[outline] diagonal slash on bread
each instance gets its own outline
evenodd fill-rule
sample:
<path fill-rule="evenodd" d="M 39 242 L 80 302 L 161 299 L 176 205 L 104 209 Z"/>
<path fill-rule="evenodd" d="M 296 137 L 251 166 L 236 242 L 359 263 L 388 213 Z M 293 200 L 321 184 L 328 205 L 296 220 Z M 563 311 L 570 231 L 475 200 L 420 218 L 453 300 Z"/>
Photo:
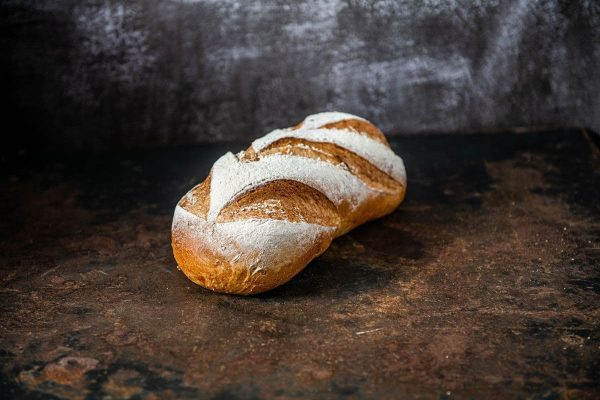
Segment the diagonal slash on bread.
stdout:
<path fill-rule="evenodd" d="M 227 153 L 216 161 L 207 179 L 189 191 L 176 206 L 172 227 L 172 245 L 176 261 L 187 277 L 196 283 L 215 291 L 245 295 L 267 291 L 288 281 L 316 257 L 326 250 L 333 239 L 361 224 L 392 212 L 403 200 L 406 188 L 406 175 L 403 161 L 390 148 L 382 132 L 365 119 L 346 113 L 326 112 L 307 117 L 303 122 L 291 128 L 276 130 L 254 141 L 248 149 L 237 154 Z"/>

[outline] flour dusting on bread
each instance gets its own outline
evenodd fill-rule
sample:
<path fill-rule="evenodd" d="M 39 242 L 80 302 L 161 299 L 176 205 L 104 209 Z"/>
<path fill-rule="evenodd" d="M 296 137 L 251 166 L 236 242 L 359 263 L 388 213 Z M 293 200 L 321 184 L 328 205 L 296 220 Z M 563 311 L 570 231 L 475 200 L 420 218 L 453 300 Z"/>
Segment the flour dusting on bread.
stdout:
<path fill-rule="evenodd" d="M 340 129 L 307 129 L 303 126 L 298 129 L 293 130 L 289 129 L 283 129 L 275 130 L 261 138 L 257 139 L 252 143 L 252 147 L 258 152 L 273 143 L 284 138 L 297 138 L 315 142 L 332 143 L 352 152 L 364 158 L 378 168 L 392 177 L 400 183 L 406 183 L 406 175 L 404 165 L 402 159 L 395 154 L 388 146 L 361 133 Z"/>
<path fill-rule="evenodd" d="M 406 174 L 403 162 L 390 148 L 381 131 L 363 118 L 341 112 L 327 112 L 310 116 L 293 128 L 278 129 L 253 142 L 248 149 L 235 155 L 229 152 L 216 161 L 207 180 L 184 196 L 176 208 L 172 225 L 174 254 L 179 266 L 192 281 L 218 292 L 247 294 L 263 292 L 285 283 L 328 247 L 334 238 L 369 220 L 380 217 L 393 211 L 403 199 L 406 186 Z"/>
<path fill-rule="evenodd" d="M 262 157 L 255 161 L 245 162 L 239 160 L 233 153 L 227 153 L 214 164 L 212 171 L 212 178 L 210 194 L 210 207 L 207 220 L 214 221 L 223 207 L 236 196 L 248 191 L 264 183 L 281 179 L 297 180 L 322 192 L 335 204 L 339 205 L 345 201 L 356 207 L 366 196 L 370 195 L 371 189 L 355 176 L 342 166 L 310 158 L 285 155 L 270 155 Z"/>
<path fill-rule="evenodd" d="M 348 113 L 338 112 L 323 112 L 307 116 L 301 123 L 302 127 L 309 129 L 319 128 L 326 125 L 342 121 L 349 120 L 357 120 L 366 121 L 365 119 Z"/>
<path fill-rule="evenodd" d="M 186 229 L 193 233 L 195 242 L 201 245 L 209 245 L 222 257 L 230 259 L 234 262 L 241 259 L 244 254 L 251 254 L 247 267 L 251 269 L 251 273 L 255 274 L 259 271 L 277 271 L 290 262 L 290 255 L 298 248 L 305 248 L 311 245 L 322 233 L 330 233 L 337 228 L 302 222 L 291 222 L 283 220 L 267 219 L 256 220 L 252 219 L 221 223 L 214 223 L 205 220 L 177 205 L 173 222 L 173 230 Z"/>

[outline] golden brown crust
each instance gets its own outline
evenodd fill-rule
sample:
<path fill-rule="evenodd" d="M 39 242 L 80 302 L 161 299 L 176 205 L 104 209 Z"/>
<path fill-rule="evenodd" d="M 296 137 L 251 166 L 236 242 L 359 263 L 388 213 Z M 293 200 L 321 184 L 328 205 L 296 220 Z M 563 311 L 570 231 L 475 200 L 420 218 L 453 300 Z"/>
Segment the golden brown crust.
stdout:
<path fill-rule="evenodd" d="M 202 243 L 196 234 L 194 226 L 184 225 L 175 227 L 172 236 L 172 245 L 175 258 L 177 263 L 188 278 L 197 284 L 217 292 L 246 295 L 254 294 L 268 291 L 289 281 L 309 262 L 327 249 L 334 238 L 342 235 L 357 226 L 366 222 L 386 215 L 393 211 L 403 200 L 405 193 L 403 189 L 395 194 L 389 194 L 368 200 L 352 213 L 346 212 L 340 214 L 347 217 L 340 221 L 339 226 L 334 235 L 322 234 L 309 247 L 302 249 L 289 258 L 289 263 L 275 272 L 267 273 L 263 271 L 252 275 L 252 261 L 256 255 L 249 253 L 234 262 L 223 257 L 213 250 L 213 246 L 209 243 Z M 186 207 L 187 211 L 193 210 Z"/>
<path fill-rule="evenodd" d="M 367 121 L 360 120 L 356 119 L 349 119 L 324 125 L 322 128 L 327 129 L 335 129 L 347 131 L 355 131 L 366 135 L 373 139 L 381 142 L 385 144 L 389 147 L 389 144 L 383 133 L 375 126 Z"/>
<path fill-rule="evenodd" d="M 228 222 L 236 220 L 255 219 L 272 219 L 287 220 L 291 222 L 304 222 L 333 227 L 339 225 L 339 216 L 335 205 L 321 192 L 303 183 L 295 181 L 282 179 L 265 183 L 241 195 L 224 207 L 217 218 L 217 222 Z"/>
<path fill-rule="evenodd" d="M 320 235 L 309 247 L 302 249 L 289 258 L 289 263 L 276 271 L 268 273 L 264 271 L 252 274 L 252 261 L 256 255 L 246 252 L 245 256 L 235 261 L 226 259 L 214 251 L 210 243 L 203 243 L 196 234 L 194 226 L 183 225 L 174 228 L 172 238 L 172 245 L 175 258 L 177 263 L 188 278 L 197 284 L 217 292 L 246 295 L 260 293 L 270 290 L 287 282 L 303 269 L 306 264 L 326 250 L 333 239 L 366 222 L 386 215 L 393 211 L 403 200 L 405 191 L 403 190 L 394 195 L 387 195 L 369 200 L 363 204 L 353 213 L 346 213 L 347 218 L 341 221 L 338 229 L 333 236 L 325 233 Z"/>
<path fill-rule="evenodd" d="M 329 246 L 333 238 L 326 234 L 321 234 L 313 244 L 295 254 L 289 258 L 289 263 L 276 271 L 268 273 L 264 270 L 254 274 L 249 261 L 255 256 L 250 253 L 236 261 L 228 260 L 212 250 L 211 244 L 198 242 L 195 232 L 189 231 L 184 228 L 178 227 L 172 233 L 172 246 L 175 259 L 177 263 L 186 276 L 195 283 L 214 291 L 233 294 L 248 295 L 265 292 L 286 283 L 305 267 L 310 261 L 325 251 Z"/>
<path fill-rule="evenodd" d="M 389 144 L 383 133 L 374 125 L 368 121 L 357 119 L 348 119 L 339 121 L 323 125 L 319 128 L 328 129 L 334 129 L 346 131 L 353 131 L 361 133 L 385 144 L 389 147 Z M 303 122 L 301 122 L 290 129 L 297 130 L 303 127 Z"/>
<path fill-rule="evenodd" d="M 353 152 L 331 143 L 314 142 L 303 139 L 293 138 L 283 138 L 262 149 L 258 154 L 254 153 L 254 157 L 272 154 L 279 154 L 296 155 L 329 162 L 333 164 L 344 164 L 354 175 L 358 177 L 368 186 L 374 189 L 382 191 L 391 192 L 399 190 L 401 184 L 366 160 Z"/>
<path fill-rule="evenodd" d="M 204 181 L 193 188 L 179 201 L 178 205 L 194 214 L 205 218 L 208 213 L 210 205 L 210 196 L 211 174 L 204 180 Z"/>
<path fill-rule="evenodd" d="M 347 211 L 342 214 L 341 223 L 336 233 L 335 237 L 339 237 L 358 226 L 369 221 L 382 217 L 392 212 L 403 201 L 405 194 L 405 188 L 400 185 L 400 191 L 393 193 L 387 193 L 381 192 L 378 196 L 369 198 L 353 211 L 351 212 Z"/>
<path fill-rule="evenodd" d="M 284 154 L 320 160 L 346 168 L 375 193 L 358 205 L 342 202 L 336 206 L 321 192 L 301 182 L 283 179 L 266 182 L 231 200 L 220 212 L 215 223 L 219 223 L 253 219 L 286 220 L 292 222 L 303 222 L 337 229 L 322 232 L 305 248 L 300 248 L 289 257 L 289 262 L 275 270 L 265 271 L 254 268 L 255 259 L 261 255 L 246 249 L 238 249 L 241 256 L 228 259 L 220 254 L 211 241 L 210 233 L 198 234 L 198 229 L 207 230 L 210 225 L 206 220 L 210 204 L 211 174 L 179 201 L 179 206 L 198 218 L 204 225 L 177 224 L 173 226 L 172 244 L 176 261 L 188 278 L 198 284 L 215 291 L 247 295 L 266 291 L 285 283 L 295 275 L 310 261 L 327 249 L 333 239 L 370 220 L 389 214 L 403 201 L 406 189 L 403 185 L 362 157 L 342 147 L 331 143 L 315 142 L 297 138 L 286 138 L 275 141 L 257 153 L 251 145 L 239 158 L 242 162 L 256 162 L 262 157 L 273 154 Z M 390 146 L 380 130 L 368 122 L 356 119 L 349 119 L 323 126 L 328 129 L 354 130 Z"/>

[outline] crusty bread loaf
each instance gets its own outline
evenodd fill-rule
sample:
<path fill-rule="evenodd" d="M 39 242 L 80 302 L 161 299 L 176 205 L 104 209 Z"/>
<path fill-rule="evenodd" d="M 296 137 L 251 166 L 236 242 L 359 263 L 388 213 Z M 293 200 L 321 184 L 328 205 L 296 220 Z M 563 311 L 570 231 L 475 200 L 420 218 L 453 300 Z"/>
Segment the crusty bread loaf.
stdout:
<path fill-rule="evenodd" d="M 176 206 L 172 228 L 172 245 L 176 261 L 181 269 L 193 282 L 215 291 L 247 295 L 267 291 L 288 281 L 316 257 L 328 248 L 332 240 L 365 222 L 392 212 L 404 198 L 406 186 L 405 168 L 401 158 L 394 154 L 381 131 L 363 118 L 344 113 L 328 112 L 310 116 L 293 128 L 276 130 L 257 140 L 246 150 L 235 155 L 229 152 L 217 160 L 206 180 L 189 191 Z"/>

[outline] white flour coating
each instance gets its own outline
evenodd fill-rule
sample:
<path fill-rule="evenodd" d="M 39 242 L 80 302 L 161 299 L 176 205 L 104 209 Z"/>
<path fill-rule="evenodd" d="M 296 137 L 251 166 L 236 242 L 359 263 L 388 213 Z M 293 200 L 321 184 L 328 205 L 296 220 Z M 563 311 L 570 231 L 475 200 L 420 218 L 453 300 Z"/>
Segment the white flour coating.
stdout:
<path fill-rule="evenodd" d="M 379 141 L 373 139 L 366 135 L 349 130 L 331 129 L 307 129 L 303 126 L 302 128 L 296 130 L 286 129 L 278 129 L 256 140 L 252 144 L 253 149 L 258 152 L 278 140 L 285 138 L 295 138 L 318 142 L 323 142 L 335 144 L 348 150 L 362 157 L 393 178 L 404 185 L 406 184 L 406 174 L 404 165 L 402 159 L 395 154 L 389 147 Z"/>
<path fill-rule="evenodd" d="M 302 128 L 310 129 L 313 128 L 319 128 L 325 125 L 342 121 L 351 119 L 355 119 L 369 122 L 363 118 L 351 114 L 339 112 L 323 112 L 321 113 L 314 114 L 306 117 L 302 123 Z"/>
<path fill-rule="evenodd" d="M 229 152 L 215 162 L 212 170 L 210 194 L 210 205 L 207 217 L 208 221 L 214 221 L 223 207 L 237 196 L 263 183 L 280 179 L 289 179 L 299 181 L 320 191 L 331 200 L 334 204 L 339 205 L 346 200 L 353 206 L 357 206 L 371 194 L 372 190 L 345 168 L 344 164 L 334 165 L 328 162 L 304 157 L 276 154 L 264 156 L 258 160 L 249 162 L 242 162 L 233 153 Z"/>
<path fill-rule="evenodd" d="M 352 174 L 344 163 L 334 164 L 328 161 L 289 154 L 260 155 L 256 161 L 241 161 L 244 151 L 235 155 L 229 152 L 216 161 L 211 171 L 210 205 L 206 218 L 190 212 L 177 205 L 173 221 L 172 231 L 192 235 L 191 242 L 195 245 L 190 250 L 200 258 L 202 249 L 209 249 L 216 255 L 229 261 L 234 268 L 238 262 L 242 268 L 248 268 L 253 275 L 267 270 L 276 271 L 288 265 L 290 261 L 297 258 L 299 253 L 307 250 L 324 238 L 330 238 L 337 228 L 310 223 L 266 218 L 217 223 L 216 219 L 223 207 L 238 196 L 264 183 L 281 179 L 289 179 L 301 182 L 320 191 L 337 206 L 347 201 L 354 208 L 378 192 L 368 187 L 362 180 Z M 307 117 L 299 129 L 276 130 L 254 142 L 251 146 L 258 152 L 277 140 L 286 137 L 293 137 L 310 141 L 331 143 L 344 148 L 362 157 L 404 185 L 407 183 L 403 161 L 381 142 L 353 130 L 323 129 L 324 125 L 350 119 L 363 119 L 354 115 L 329 111 Z M 259 210 L 268 211 L 279 207 L 278 200 L 273 199 L 245 206 L 245 211 Z M 219 268 L 219 262 L 215 261 L 214 268 Z M 193 195 L 187 200 L 194 201 Z"/>
<path fill-rule="evenodd" d="M 195 252 L 206 246 L 228 260 L 232 260 L 232 264 L 244 257 L 243 265 L 249 266 L 253 274 L 258 273 L 263 270 L 277 271 L 288 263 L 298 251 L 304 251 L 314 245 L 320 235 L 327 232 L 329 234 L 337 228 L 302 222 L 292 222 L 285 220 L 263 219 L 259 220 L 253 219 L 222 223 L 209 222 L 177 205 L 175 211 L 172 229 L 176 231 L 183 230 L 194 233 L 197 247 L 189 250 Z"/>

